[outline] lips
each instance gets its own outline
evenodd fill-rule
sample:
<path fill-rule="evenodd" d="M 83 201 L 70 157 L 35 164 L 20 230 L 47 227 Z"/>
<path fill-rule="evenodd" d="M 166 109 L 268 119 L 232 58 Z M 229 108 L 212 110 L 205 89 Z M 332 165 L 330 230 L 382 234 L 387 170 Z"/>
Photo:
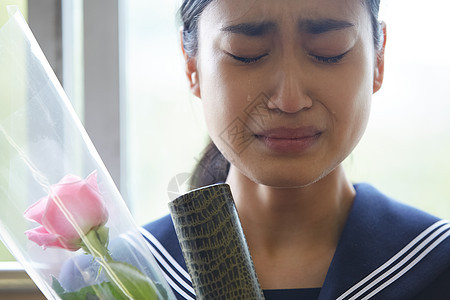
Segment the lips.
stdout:
<path fill-rule="evenodd" d="M 265 130 L 256 134 L 257 136 L 274 139 L 299 139 L 311 137 L 321 133 L 322 131 L 313 126 L 306 126 L 308 127 L 292 128 L 288 128 L 282 127 Z"/>
<path fill-rule="evenodd" d="M 262 143 L 270 150 L 276 152 L 298 153 L 306 151 L 316 144 L 322 134 L 321 130 L 313 126 L 305 126 L 307 127 L 289 128 L 282 127 L 264 130 L 255 134 L 256 139 Z"/>

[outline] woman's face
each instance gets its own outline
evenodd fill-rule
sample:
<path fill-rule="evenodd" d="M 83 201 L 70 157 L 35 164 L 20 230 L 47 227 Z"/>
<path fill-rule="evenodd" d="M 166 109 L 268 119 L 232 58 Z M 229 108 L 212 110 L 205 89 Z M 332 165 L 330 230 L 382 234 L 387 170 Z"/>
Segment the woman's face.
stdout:
<path fill-rule="evenodd" d="M 378 60 L 374 49 L 372 30 L 369 13 L 360 0 L 255 0 L 251 1 L 233 0 L 215 0 L 206 7 L 199 20 L 199 44 L 197 56 L 188 65 L 188 73 L 197 72 L 192 75 L 194 91 L 202 99 L 206 121 L 211 138 L 229 161 L 246 176 L 257 183 L 278 187 L 306 186 L 326 176 L 340 164 L 352 151 L 362 136 L 368 120 L 372 94 L 380 87 L 383 74 L 382 60 Z"/>

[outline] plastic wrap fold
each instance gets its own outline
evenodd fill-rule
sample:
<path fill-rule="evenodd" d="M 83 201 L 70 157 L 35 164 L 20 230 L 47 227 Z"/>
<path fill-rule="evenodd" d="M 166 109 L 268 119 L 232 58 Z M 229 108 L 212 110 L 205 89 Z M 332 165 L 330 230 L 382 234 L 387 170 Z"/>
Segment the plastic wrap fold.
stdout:
<path fill-rule="evenodd" d="M 0 237 L 48 299 L 175 299 L 149 249 L 110 176 L 25 21 L 17 8 L 9 6 L 9 20 L 0 29 Z"/>

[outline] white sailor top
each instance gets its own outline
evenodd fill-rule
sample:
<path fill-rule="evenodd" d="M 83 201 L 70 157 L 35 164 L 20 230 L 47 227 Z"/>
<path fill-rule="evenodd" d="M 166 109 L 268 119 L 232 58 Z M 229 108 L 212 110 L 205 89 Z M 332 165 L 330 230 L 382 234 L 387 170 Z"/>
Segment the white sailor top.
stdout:
<path fill-rule="evenodd" d="M 317 289 L 277 290 L 264 291 L 266 299 L 429 299 L 450 299 L 450 222 L 438 218 L 387 197 L 368 184 L 355 184 L 356 196 L 322 287 Z M 142 232 L 167 280 L 178 299 L 195 299 L 195 295 L 170 216 L 166 216 L 143 227 Z"/>

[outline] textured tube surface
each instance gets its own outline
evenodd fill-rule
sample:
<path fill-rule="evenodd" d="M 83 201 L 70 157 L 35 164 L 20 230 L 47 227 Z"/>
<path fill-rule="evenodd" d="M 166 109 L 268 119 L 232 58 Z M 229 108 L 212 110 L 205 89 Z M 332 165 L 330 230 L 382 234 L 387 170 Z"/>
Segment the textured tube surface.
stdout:
<path fill-rule="evenodd" d="M 257 277 L 229 187 L 227 184 L 218 184 L 195 190 L 177 198 L 169 203 L 169 207 L 178 238 L 195 291 L 198 299 L 264 299 Z"/>

